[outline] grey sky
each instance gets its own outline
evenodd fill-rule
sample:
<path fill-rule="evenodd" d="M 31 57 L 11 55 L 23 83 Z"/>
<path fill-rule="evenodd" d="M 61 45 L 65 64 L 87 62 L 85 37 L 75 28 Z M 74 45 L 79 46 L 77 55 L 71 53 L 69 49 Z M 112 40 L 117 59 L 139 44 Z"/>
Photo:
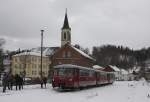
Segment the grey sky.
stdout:
<path fill-rule="evenodd" d="M 31 48 L 35 47 L 40 46 L 40 30 L 43 29 L 45 30 L 44 35 L 44 46 L 60 46 L 61 27 L 62 27 L 65 14 L 65 8 L 68 8 L 68 15 L 69 23 L 71 27 L 72 31 L 72 44 L 79 44 L 84 47 L 88 47 L 97 46 L 105 44 L 111 44 L 127 46 L 131 48 L 138 49 L 145 47 L 150 47 L 150 0 L 0 0 L 0 38 L 6 39 L 5 49 L 15 50 L 19 48 Z"/>

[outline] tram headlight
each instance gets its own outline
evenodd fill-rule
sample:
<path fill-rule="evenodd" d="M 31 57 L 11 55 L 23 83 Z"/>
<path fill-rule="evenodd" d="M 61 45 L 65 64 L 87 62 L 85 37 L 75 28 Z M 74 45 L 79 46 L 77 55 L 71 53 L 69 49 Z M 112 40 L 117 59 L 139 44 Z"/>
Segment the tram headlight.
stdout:
<path fill-rule="evenodd" d="M 54 78 L 52 80 L 54 83 Z"/>
<path fill-rule="evenodd" d="M 69 81 L 72 81 L 74 79 L 70 78 Z"/>

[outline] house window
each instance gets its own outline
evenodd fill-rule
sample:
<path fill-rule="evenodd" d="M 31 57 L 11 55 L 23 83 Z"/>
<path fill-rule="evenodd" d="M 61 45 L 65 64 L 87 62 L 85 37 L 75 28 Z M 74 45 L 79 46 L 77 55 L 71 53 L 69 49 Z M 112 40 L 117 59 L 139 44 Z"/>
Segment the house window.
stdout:
<path fill-rule="evenodd" d="M 66 55 L 66 51 L 63 51 L 63 53 L 62 57 L 64 58 L 68 57 Z"/>
<path fill-rule="evenodd" d="M 63 54 L 63 58 L 67 58 L 71 57 L 71 52 L 69 51 L 64 51 Z"/>
<path fill-rule="evenodd" d="M 67 57 L 71 57 L 71 52 L 69 50 L 67 53 Z"/>

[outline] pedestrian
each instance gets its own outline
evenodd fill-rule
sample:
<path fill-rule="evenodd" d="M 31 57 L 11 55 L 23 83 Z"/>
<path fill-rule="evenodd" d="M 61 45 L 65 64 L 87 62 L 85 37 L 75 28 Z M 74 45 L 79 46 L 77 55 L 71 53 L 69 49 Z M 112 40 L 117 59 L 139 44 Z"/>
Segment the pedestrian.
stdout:
<path fill-rule="evenodd" d="M 18 87 L 20 91 L 21 89 L 22 81 L 21 77 L 17 74 L 15 76 L 15 80 L 16 90 L 18 90 Z"/>
<path fill-rule="evenodd" d="M 14 78 L 14 77 L 15 76 L 11 75 L 10 87 L 12 91 L 13 90 Z"/>
<path fill-rule="evenodd" d="M 5 73 L 3 77 L 2 83 L 3 87 L 3 93 L 6 92 L 6 88 L 8 85 L 8 74 Z"/>
<path fill-rule="evenodd" d="M 13 90 L 14 78 L 15 77 L 11 74 L 9 74 L 8 81 L 9 85 L 9 89 L 12 90 Z"/>
<path fill-rule="evenodd" d="M 40 80 L 41 88 L 43 88 L 43 77 L 41 77 Z"/>
<path fill-rule="evenodd" d="M 46 89 L 47 79 L 46 77 L 43 77 L 43 82 L 45 86 Z"/>
<path fill-rule="evenodd" d="M 23 89 L 24 82 L 23 77 L 20 76 L 20 81 L 21 89 Z"/>

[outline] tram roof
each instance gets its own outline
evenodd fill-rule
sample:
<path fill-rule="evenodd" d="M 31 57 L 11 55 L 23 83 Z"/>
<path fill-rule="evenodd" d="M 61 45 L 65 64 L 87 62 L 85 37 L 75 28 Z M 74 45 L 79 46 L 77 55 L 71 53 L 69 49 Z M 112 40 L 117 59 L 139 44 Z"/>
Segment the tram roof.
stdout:
<path fill-rule="evenodd" d="M 73 68 L 86 69 L 95 70 L 93 68 L 80 66 L 76 65 L 68 64 L 60 64 L 62 65 L 57 65 L 53 67 L 56 68 Z"/>
<path fill-rule="evenodd" d="M 111 73 L 109 72 L 103 71 L 91 68 L 87 67 L 80 66 L 76 65 L 68 64 L 60 64 L 62 65 L 57 65 L 53 67 L 56 68 L 74 68 L 83 69 L 92 70 L 98 72 L 102 72 Z"/>

